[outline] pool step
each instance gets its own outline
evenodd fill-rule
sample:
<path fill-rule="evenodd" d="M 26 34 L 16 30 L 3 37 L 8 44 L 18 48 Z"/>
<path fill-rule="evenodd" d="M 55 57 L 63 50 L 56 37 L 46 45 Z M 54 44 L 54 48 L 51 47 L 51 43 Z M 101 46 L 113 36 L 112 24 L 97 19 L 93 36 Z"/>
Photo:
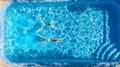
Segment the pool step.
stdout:
<path fill-rule="evenodd" d="M 110 59 L 115 60 L 119 58 L 120 56 L 120 52 L 115 52 L 110 58 Z"/>
<path fill-rule="evenodd" d="M 101 51 L 99 58 L 103 60 L 106 58 L 105 56 L 107 53 L 108 52 L 114 47 L 114 44 L 110 44 L 112 45 L 106 46 L 104 47 L 103 51 Z"/>
<path fill-rule="evenodd" d="M 118 51 L 117 50 L 115 46 L 115 44 L 105 44 L 101 46 L 100 47 L 96 52 L 96 58 L 95 56 L 96 59 L 105 60 L 115 60 L 120 56 L 120 52 Z"/>
<path fill-rule="evenodd" d="M 109 46 L 109 44 L 101 44 L 101 46 L 96 50 L 95 54 L 95 58 L 98 59 L 100 55 L 100 54 L 106 46 Z"/>

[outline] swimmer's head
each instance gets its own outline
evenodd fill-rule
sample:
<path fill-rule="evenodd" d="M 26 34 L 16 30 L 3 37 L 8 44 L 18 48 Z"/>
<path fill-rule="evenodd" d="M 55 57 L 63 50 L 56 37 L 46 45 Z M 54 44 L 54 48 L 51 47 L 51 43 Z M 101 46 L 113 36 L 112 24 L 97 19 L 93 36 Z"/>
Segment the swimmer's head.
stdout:
<path fill-rule="evenodd" d="M 51 26 L 52 24 L 50 22 L 46 25 Z"/>
<path fill-rule="evenodd" d="M 61 41 L 63 40 L 58 38 L 54 38 L 53 37 L 52 42 L 56 42 Z"/>
<path fill-rule="evenodd" d="M 59 40 L 55 38 L 52 39 L 53 42 L 57 42 Z"/>

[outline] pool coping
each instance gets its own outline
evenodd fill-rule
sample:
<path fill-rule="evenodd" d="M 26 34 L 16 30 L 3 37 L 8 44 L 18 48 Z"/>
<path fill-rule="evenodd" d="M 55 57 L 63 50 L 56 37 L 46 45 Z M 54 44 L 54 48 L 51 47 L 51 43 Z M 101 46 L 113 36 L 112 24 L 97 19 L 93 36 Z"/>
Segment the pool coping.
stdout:
<path fill-rule="evenodd" d="M 5 62 L 5 60 L 3 60 L 4 54 L 3 48 L 4 44 L 4 33 L 3 35 L 4 31 L 4 15 L 7 8 L 11 3 L 10 1 L 6 0 L 1 0 L 0 3 L 0 67 L 2 63 L 2 67 L 4 64 L 4 66 L 8 66 Z"/>
<path fill-rule="evenodd" d="M 7 4 L 7 1 L 6 2 L 4 1 L 4 3 L 1 8 L 0 11 L 2 12 L 2 11 L 5 11 L 4 5 Z M 0 43 L 1 43 L 1 39 L 0 39 Z M 5 6 L 5 7 L 8 7 L 8 6 Z M 1 14 L 0 14 L 0 17 L 1 17 Z M 1 10 L 3 10 L 1 11 Z M 1 1 L 0 1 L 1 2 Z M 1 4 L 1 3 L 0 3 Z M 0 6 L 1 6 L 1 5 Z M 3 7 L 3 8 L 2 8 Z M 2 15 L 3 16 L 3 15 Z M 4 21 L 4 20 L 3 21 Z M 1 22 L 0 22 L 1 23 Z M 3 42 L 2 42 L 3 43 Z M 119 66 L 118 67 L 119 67 Z"/>
<path fill-rule="evenodd" d="M 2 8 L 5 4 L 5 3 L 9 1 L 7 0 L 2 1 L 4 0 L 0 1 L 0 9 L 2 9 Z"/>

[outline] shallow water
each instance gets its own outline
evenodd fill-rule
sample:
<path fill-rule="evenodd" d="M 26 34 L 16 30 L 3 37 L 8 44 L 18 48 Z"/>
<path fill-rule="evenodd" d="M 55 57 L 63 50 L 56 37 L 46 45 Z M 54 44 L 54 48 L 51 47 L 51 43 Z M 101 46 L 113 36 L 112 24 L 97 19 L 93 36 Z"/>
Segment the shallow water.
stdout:
<path fill-rule="evenodd" d="M 95 51 L 98 47 L 100 45 L 103 43 L 104 31 L 104 25 L 107 25 L 109 16 L 106 10 L 105 12 L 96 8 L 90 6 L 86 6 L 86 9 L 82 11 L 81 12 L 82 9 L 78 8 L 81 6 L 75 6 L 77 10 L 78 11 L 74 10 L 73 12 L 72 8 L 66 5 L 64 6 L 55 6 L 47 7 L 43 5 L 36 6 L 33 4 L 32 4 L 29 6 L 26 5 L 28 4 L 23 4 L 24 6 L 18 4 L 18 6 L 14 6 L 17 4 L 13 4 L 10 9 L 7 10 L 6 15 L 5 30 L 5 39 L 8 41 L 4 43 L 8 46 L 6 46 L 5 50 L 7 50 L 8 54 L 19 57 L 21 55 L 16 55 L 22 53 L 23 56 L 27 58 L 26 53 L 31 57 L 45 56 L 48 57 L 55 57 L 56 55 L 60 55 L 60 57 L 65 57 L 84 58 L 92 58 Z M 60 42 L 55 43 L 53 42 L 49 42 L 37 44 L 41 39 L 41 38 L 37 36 L 36 30 L 42 25 L 39 20 L 38 17 L 39 15 L 47 25 L 48 22 L 50 22 L 57 28 L 55 29 L 54 29 L 48 26 L 45 26 L 42 30 L 38 32 L 40 35 L 45 36 L 48 38 L 60 38 L 64 39 Z M 30 52 L 32 51 L 36 51 L 36 53 L 31 56 Z M 108 26 L 106 31 L 110 31 L 109 30 Z M 47 55 L 49 52 L 49 56 Z M 106 22 L 103 21 L 105 20 Z M 20 51 L 22 50 L 23 52 Z M 104 16 L 105 14 L 105 18 Z M 18 49 L 19 47 L 19 51 Z"/>
<path fill-rule="evenodd" d="M 104 8 L 102 10 L 98 5 L 99 9 L 95 6 L 90 4 L 86 4 L 78 5 L 78 3 L 50 3 L 44 2 L 46 3 L 13 3 L 7 10 L 5 14 L 4 29 L 4 53 L 6 57 L 7 58 L 11 61 L 20 63 L 24 60 L 25 63 L 30 61 L 25 60 L 25 58 L 29 58 L 31 61 L 31 63 L 40 62 L 42 62 L 38 60 L 33 60 L 36 59 L 41 59 L 46 58 L 42 61 L 47 61 L 46 59 L 59 59 L 65 61 L 65 59 L 96 59 L 102 61 L 102 60 L 106 61 L 108 60 L 112 61 L 118 59 L 120 54 L 117 49 L 116 46 L 115 40 L 111 40 L 115 38 L 115 36 L 110 33 L 114 33 L 110 30 L 117 29 L 115 27 L 111 27 L 111 24 L 114 19 L 111 22 L 111 12 Z M 51 40 L 55 38 L 62 39 L 61 41 L 55 42 Z M 52 24 L 52 27 L 49 26 L 49 22 L 51 26 Z M 45 37 L 40 37 L 40 36 L 44 36 Z M 37 30 L 41 28 L 41 30 Z M 116 32 L 115 30 L 113 31 Z"/>

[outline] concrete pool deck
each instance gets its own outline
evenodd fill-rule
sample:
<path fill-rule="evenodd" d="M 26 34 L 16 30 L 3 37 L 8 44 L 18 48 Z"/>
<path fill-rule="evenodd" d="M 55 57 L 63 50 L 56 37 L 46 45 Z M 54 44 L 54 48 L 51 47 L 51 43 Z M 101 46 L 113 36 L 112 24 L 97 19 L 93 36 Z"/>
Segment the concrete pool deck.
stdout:
<path fill-rule="evenodd" d="M 8 0 L 6 0 L 1 0 L 0 3 L 0 10 L 3 6 L 7 1 Z"/>
<path fill-rule="evenodd" d="M 14 66 L 6 64 L 0 57 L 0 67 L 30 67 L 28 66 Z M 0 10 L 2 8 L 7 1 L 8 0 L 0 0 Z M 113 67 L 120 67 L 120 65 L 115 65 L 117 66 L 110 66 Z M 29 66 L 32 67 L 42 67 L 40 66 Z M 57 67 L 65 67 L 63 66 L 55 66 Z M 104 67 L 110 67 L 108 66 L 101 66 Z M 87 66 L 82 66 L 85 67 L 89 67 Z M 98 67 L 100 66 L 96 66 L 94 67 Z M 54 66 L 50 66 L 53 67 L 54 67 Z M 67 66 L 70 67 L 72 66 Z M 44 65 L 43 67 L 45 67 Z M 47 67 L 49 67 L 48 65 Z"/>
<path fill-rule="evenodd" d="M 6 64 L 4 61 L 3 62 L 1 58 L 0 61 L 0 67 L 26 67 L 24 66 L 14 66 Z"/>

